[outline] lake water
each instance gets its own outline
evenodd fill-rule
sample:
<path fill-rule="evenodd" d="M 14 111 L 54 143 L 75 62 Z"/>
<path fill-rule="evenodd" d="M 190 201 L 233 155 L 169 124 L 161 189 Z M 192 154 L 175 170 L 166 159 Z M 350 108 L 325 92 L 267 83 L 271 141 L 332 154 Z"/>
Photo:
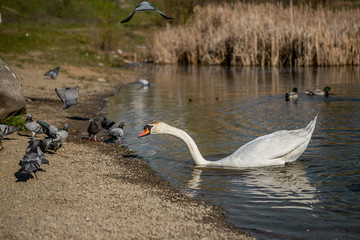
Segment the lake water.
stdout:
<path fill-rule="evenodd" d="M 149 165 L 178 188 L 182 189 L 192 196 L 222 207 L 226 211 L 226 220 L 259 239 L 360 239 L 360 68 L 299 68 L 301 69 L 193 67 L 140 65 L 132 68 L 153 84 L 149 87 L 143 87 L 138 84 L 131 84 L 121 89 L 118 95 L 109 99 L 105 113 L 111 120 L 126 121 L 124 143 L 132 149 L 140 156 L 147 160 Z M 138 139 L 137 135 L 141 133 L 144 125 L 154 121 L 162 121 L 186 131 L 194 139 L 205 158 L 214 160 L 230 154 L 244 144 L 259 136 L 283 129 L 295 129 L 305 127 L 318 114 L 318 119 L 312 140 L 304 154 L 294 163 L 283 166 L 237 169 L 195 167 L 186 146 L 179 140 L 171 136 L 163 135 L 152 135 Z M 304 94 L 304 89 L 330 86 L 333 94 L 328 97 L 311 97 Z M 299 88 L 300 96 L 297 102 L 286 102 L 284 98 L 285 93 L 291 91 L 293 87 Z"/>

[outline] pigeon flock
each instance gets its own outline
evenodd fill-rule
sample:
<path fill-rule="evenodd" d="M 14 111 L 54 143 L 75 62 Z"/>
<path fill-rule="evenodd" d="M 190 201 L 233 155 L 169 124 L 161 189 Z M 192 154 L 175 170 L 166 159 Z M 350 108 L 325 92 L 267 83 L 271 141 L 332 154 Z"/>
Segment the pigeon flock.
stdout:
<path fill-rule="evenodd" d="M 19 162 L 20 168 L 14 175 L 18 182 L 25 182 L 30 179 L 38 179 L 37 173 L 41 171 L 44 172 L 46 171 L 42 168 L 42 164 L 50 164 L 44 153 L 56 153 L 57 150 L 63 146 L 69 135 L 68 129 L 69 129 L 68 123 L 64 124 L 63 128 L 59 128 L 40 119 L 35 122 L 31 113 L 26 113 L 24 124 L 24 128 L 31 133 L 31 139 L 23 157 Z M 68 109 L 69 107 L 77 105 L 79 94 L 79 86 L 77 86 L 72 88 L 68 87 L 64 89 L 60 88 L 55 88 L 55 91 L 64 105 L 63 104 L 63 109 Z M 121 139 L 124 135 L 123 127 L 125 122 L 121 122 L 117 127 L 112 128 L 116 122 L 108 120 L 105 116 L 101 123 L 102 129 L 109 134 L 110 138 L 107 142 L 113 142 L 121 144 Z M 0 151 L 2 148 L 2 140 L 8 135 L 20 130 L 20 127 L 0 124 Z M 91 140 L 93 135 L 94 141 L 97 141 L 96 136 L 100 130 L 94 119 L 91 119 L 87 130 L 89 134 L 88 140 Z M 49 76 L 54 80 L 58 75 L 60 66 L 45 73 L 44 75 Z M 46 135 L 43 139 L 39 140 L 35 137 L 40 134 L 44 134 Z"/>
<path fill-rule="evenodd" d="M 25 120 L 24 125 L 25 129 L 32 133 L 31 139 L 23 157 L 21 161 L 19 162 L 20 168 L 14 175 L 17 179 L 17 181 L 26 181 L 31 178 L 34 178 L 33 173 L 38 180 L 37 173 L 39 171 L 44 171 L 41 167 L 42 164 L 49 164 L 49 162 L 46 158 L 44 154 L 49 152 L 50 150 L 56 152 L 63 144 L 66 140 L 68 136 L 68 124 L 66 123 L 64 124 L 64 128 L 60 129 L 53 125 L 49 124 L 42 120 L 38 120 L 37 122 L 33 122 L 32 115 L 28 113 Z M 36 140 L 36 135 L 41 133 L 46 134 L 46 137 L 40 140 Z M 12 131 L 19 130 L 19 128 L 17 128 Z M 12 126 L 7 126 L 5 127 L 9 128 Z"/>
<path fill-rule="evenodd" d="M 24 124 L 25 129 L 31 133 L 31 139 L 23 157 L 19 162 L 20 168 L 14 175 L 19 182 L 25 182 L 30 179 L 34 178 L 38 179 L 37 173 L 41 171 L 46 172 L 41 168 L 42 164 L 50 164 L 44 153 L 53 153 L 63 146 L 69 134 L 68 131 L 68 123 L 65 123 L 62 129 L 59 128 L 40 119 L 35 122 L 31 114 L 27 112 Z M 121 122 L 115 126 L 116 122 L 109 120 L 104 116 L 101 122 L 101 126 L 103 129 L 110 137 L 106 142 L 111 142 L 121 144 L 121 140 L 124 135 L 124 129 L 125 123 Z M 63 104 L 63 109 L 67 109 L 73 106 L 77 105 L 79 94 L 79 86 L 54 89 Z M 126 19 L 120 22 L 122 23 L 129 22 L 135 13 L 135 12 L 152 11 L 156 11 L 163 17 L 166 19 L 174 19 L 167 16 L 152 4 L 148 2 L 141 2 L 130 14 Z M 20 130 L 20 127 L 0 124 L 0 151 L 2 148 L 2 140 L 8 135 Z M 100 128 L 94 119 L 91 119 L 87 129 L 88 135 L 87 139 L 97 141 L 97 135 L 100 131 Z M 44 73 L 44 76 L 47 76 L 54 80 L 59 76 L 60 66 L 58 66 Z M 150 82 L 144 79 L 139 79 L 136 81 L 144 86 L 149 86 Z M 47 136 L 38 141 L 36 137 L 40 134 L 44 134 Z"/>
<path fill-rule="evenodd" d="M 38 179 L 37 172 L 41 171 L 46 172 L 41 167 L 42 164 L 49 164 L 49 162 L 43 153 L 53 153 L 63 146 L 69 135 L 68 130 L 68 123 L 65 123 L 61 129 L 40 119 L 35 122 L 32 118 L 32 114 L 28 113 L 24 124 L 25 129 L 31 133 L 31 139 L 23 157 L 21 161 L 19 162 L 20 168 L 14 175 L 18 181 L 26 181 L 33 178 Z M 116 127 L 112 128 L 116 122 L 108 120 L 105 116 L 101 122 L 102 128 L 111 136 L 107 142 L 112 142 L 121 144 L 121 138 L 124 136 L 124 132 L 123 128 L 126 123 L 122 122 Z M 20 127 L 0 124 L 0 145 L 5 136 L 20 130 Z M 89 134 L 88 140 L 91 140 L 93 135 L 94 141 L 97 141 L 96 136 L 101 130 L 94 119 L 90 119 L 90 123 L 87 130 Z M 40 140 L 35 139 L 37 134 L 44 134 L 47 136 Z"/>

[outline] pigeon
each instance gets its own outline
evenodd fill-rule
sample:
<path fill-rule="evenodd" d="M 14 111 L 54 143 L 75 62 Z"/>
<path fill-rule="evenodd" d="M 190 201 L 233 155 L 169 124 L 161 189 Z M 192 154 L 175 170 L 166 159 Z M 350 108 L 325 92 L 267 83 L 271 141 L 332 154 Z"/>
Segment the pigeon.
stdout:
<path fill-rule="evenodd" d="M 104 115 L 102 122 L 101 121 L 101 125 L 105 130 L 109 130 L 115 123 L 115 122 L 108 120 Z"/>
<path fill-rule="evenodd" d="M 87 130 L 89 135 L 89 140 L 91 140 L 91 136 L 94 135 L 94 140 L 97 141 L 96 138 L 97 133 L 99 132 L 99 128 L 95 121 L 92 119 L 90 119 L 90 123 Z"/>
<path fill-rule="evenodd" d="M 55 133 L 55 138 L 49 137 L 47 137 L 41 140 L 39 146 L 40 144 L 40 149 L 44 152 L 49 152 L 47 151 L 52 150 L 56 152 L 63 144 L 66 140 L 68 136 L 68 125 L 66 122 L 64 125 L 64 128 Z"/>
<path fill-rule="evenodd" d="M 37 123 L 41 125 L 43 131 L 47 136 L 51 138 L 55 138 L 56 137 L 56 133 L 60 130 L 58 128 L 50 124 L 48 124 L 44 121 L 42 120 L 38 120 Z"/>
<path fill-rule="evenodd" d="M 59 72 L 60 66 L 57 66 L 57 67 L 51 70 L 47 71 L 44 75 L 44 76 L 48 76 L 52 79 L 56 79 L 56 76 L 57 78 Z"/>
<path fill-rule="evenodd" d="M 41 168 L 40 167 L 41 164 L 49 164 L 49 162 L 44 155 L 39 146 L 39 141 L 36 140 L 35 136 L 33 136 L 25 152 L 25 154 L 23 158 L 19 163 L 19 164 L 21 168 L 14 174 L 17 179 L 17 181 L 26 181 L 31 178 L 34 178 L 32 174 L 34 174 L 37 180 L 37 174 L 36 176 L 37 171 L 46 171 Z"/>
<path fill-rule="evenodd" d="M 49 164 L 49 162 L 46 158 L 42 151 L 40 151 L 39 147 L 40 141 L 36 140 L 36 138 L 34 135 L 29 142 L 29 144 L 25 152 L 25 154 L 29 153 L 30 152 L 35 152 L 35 150 L 36 150 L 41 160 L 41 164 Z"/>
<path fill-rule="evenodd" d="M 25 128 L 32 133 L 32 136 L 34 136 L 38 133 L 43 133 L 42 127 L 37 123 L 33 121 L 32 116 L 29 112 L 27 115 L 26 113 L 26 119 L 24 123 Z"/>
<path fill-rule="evenodd" d="M 4 135 L 8 135 L 15 132 L 20 130 L 20 127 L 19 126 L 15 126 L 9 125 L 0 124 L 0 128 Z"/>
<path fill-rule="evenodd" d="M 65 123 L 63 129 L 59 130 L 56 134 L 56 138 L 57 140 L 62 142 L 63 143 L 65 142 L 69 134 L 68 133 L 68 123 Z"/>
<path fill-rule="evenodd" d="M 142 2 L 136 7 L 135 8 L 127 18 L 121 21 L 121 23 L 124 23 L 130 21 L 130 20 L 137 11 L 154 11 L 158 12 L 161 16 L 167 19 L 174 19 L 172 18 L 167 16 L 162 12 L 158 9 L 152 4 L 148 2 L 144 1 L 145 2 Z"/>
<path fill-rule="evenodd" d="M 292 88 L 294 89 L 290 92 L 285 94 L 285 99 L 286 101 L 290 101 L 291 100 L 296 101 L 299 97 L 298 93 L 297 88 Z"/>
<path fill-rule="evenodd" d="M 109 135 L 114 139 L 114 142 L 122 144 L 121 143 L 121 138 L 124 134 L 123 128 L 125 124 L 126 123 L 122 122 L 117 126 L 119 127 L 114 128 L 109 131 Z"/>
<path fill-rule="evenodd" d="M 6 137 L 5 136 L 17 131 L 21 129 L 20 128 L 19 126 L 15 126 L 0 124 L 0 151 L 2 148 L 1 144 L 2 140 Z"/>
<path fill-rule="evenodd" d="M 50 152 L 48 151 L 51 150 L 56 151 L 57 149 L 61 147 L 59 143 L 58 145 L 58 141 L 57 143 L 54 138 L 49 137 L 43 138 L 45 139 L 40 140 L 39 146 L 41 150 L 42 151 L 46 153 Z"/>
<path fill-rule="evenodd" d="M 55 88 L 55 90 L 62 102 L 64 103 L 63 108 L 64 109 L 66 109 L 77 104 L 77 102 L 79 94 L 79 87 L 77 84 L 77 86 L 73 88 L 67 87 L 65 90 L 60 88 Z"/>

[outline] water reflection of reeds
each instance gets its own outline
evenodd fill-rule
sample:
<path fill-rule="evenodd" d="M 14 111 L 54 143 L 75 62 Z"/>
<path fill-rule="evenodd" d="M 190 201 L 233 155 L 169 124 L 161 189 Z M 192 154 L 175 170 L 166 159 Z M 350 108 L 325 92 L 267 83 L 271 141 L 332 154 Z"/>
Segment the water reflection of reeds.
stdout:
<path fill-rule="evenodd" d="M 301 94 L 307 89 L 322 88 L 330 85 L 334 96 L 343 93 L 345 88 L 347 96 L 357 93 L 360 86 L 360 67 L 344 67 L 330 68 L 326 67 L 308 68 L 272 68 L 250 67 L 233 67 L 229 68 L 210 66 L 206 67 L 169 65 L 165 66 L 152 66 L 154 74 L 153 78 L 171 91 L 178 89 L 177 91 L 187 91 L 183 94 L 195 101 L 202 101 L 207 104 L 225 100 L 239 100 L 239 96 L 250 96 L 257 97 L 267 95 L 283 94 L 296 86 Z M 189 86 L 189 89 L 185 90 L 180 86 Z M 188 99 L 184 99 L 184 103 L 188 104 Z M 188 90 L 193 88 L 193 92 Z M 233 95 L 228 95 L 230 91 Z"/>

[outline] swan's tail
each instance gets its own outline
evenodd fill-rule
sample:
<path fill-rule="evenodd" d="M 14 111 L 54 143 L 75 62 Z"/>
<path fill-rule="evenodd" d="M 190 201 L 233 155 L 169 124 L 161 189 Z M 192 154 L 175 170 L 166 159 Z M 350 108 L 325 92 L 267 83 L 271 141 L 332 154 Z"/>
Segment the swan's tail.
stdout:
<path fill-rule="evenodd" d="M 317 118 L 319 116 L 315 115 L 317 116 L 305 127 L 306 132 L 311 135 L 312 135 L 313 132 L 316 124 Z"/>

